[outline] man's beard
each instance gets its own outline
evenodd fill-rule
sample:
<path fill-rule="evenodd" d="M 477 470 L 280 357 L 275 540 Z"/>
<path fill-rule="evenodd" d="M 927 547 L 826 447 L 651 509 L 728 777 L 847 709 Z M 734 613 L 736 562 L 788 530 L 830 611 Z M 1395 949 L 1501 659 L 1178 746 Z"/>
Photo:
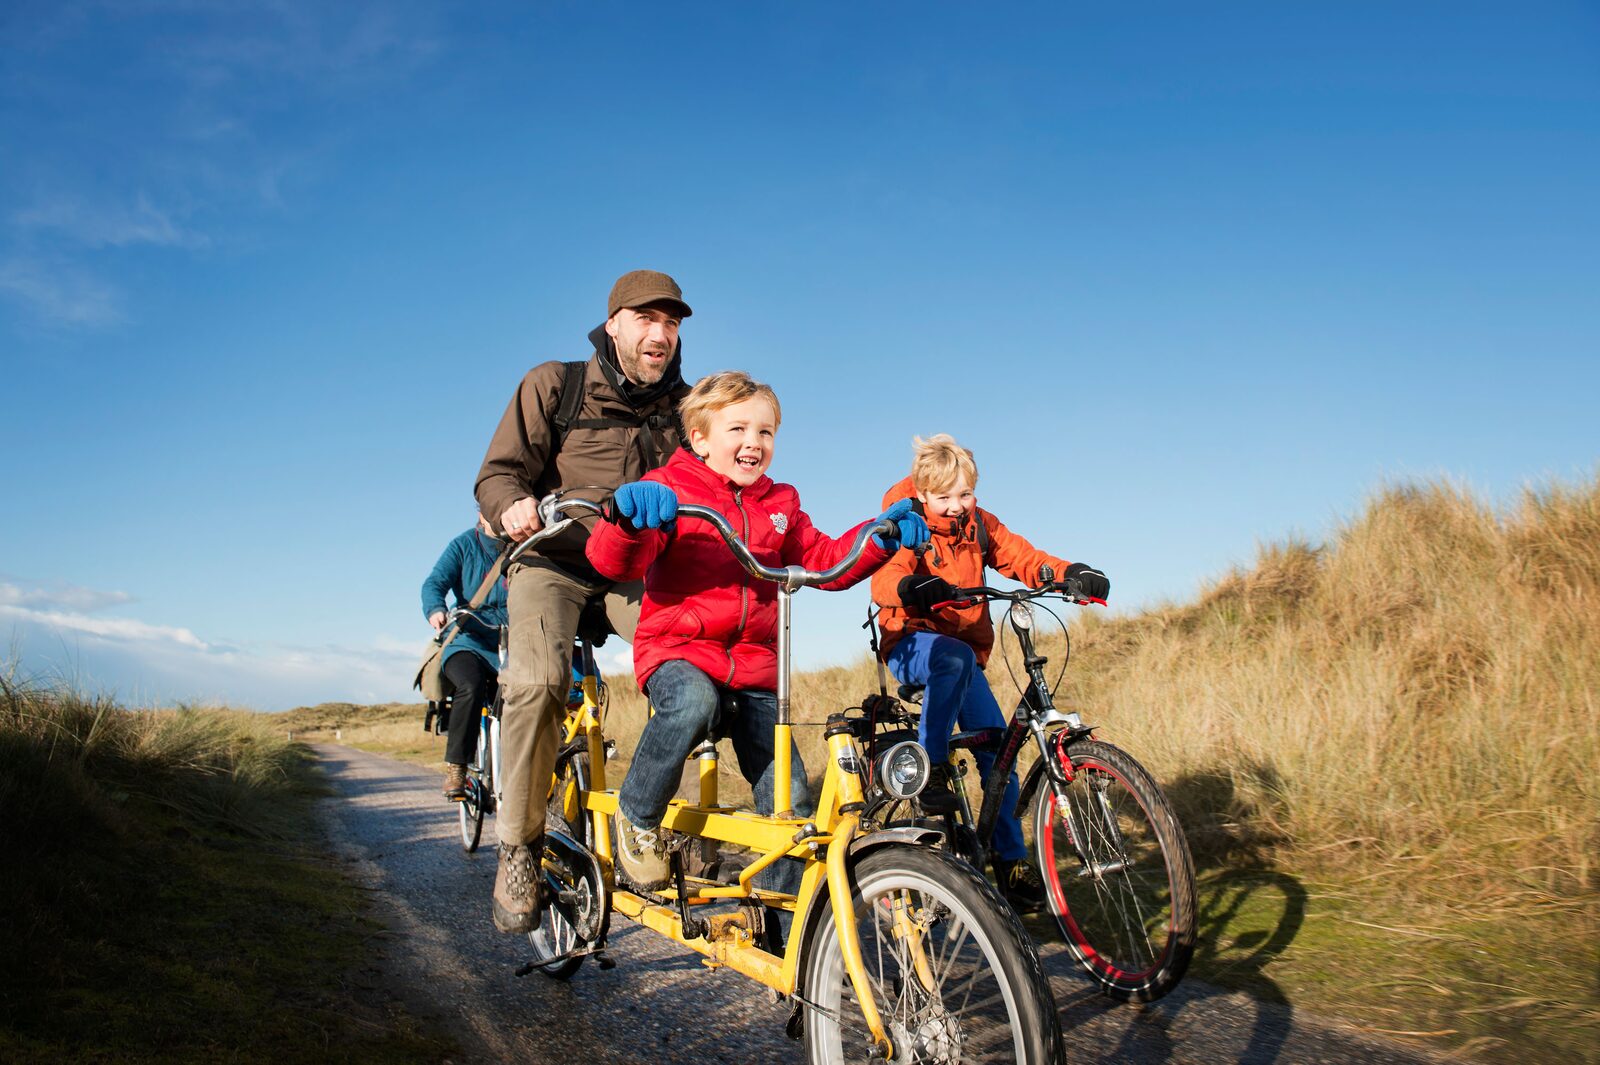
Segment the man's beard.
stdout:
<path fill-rule="evenodd" d="M 619 365 L 625 377 L 637 385 L 648 386 L 658 383 L 663 377 L 671 362 L 670 353 L 659 369 L 645 364 L 637 347 L 625 348 L 619 343 L 616 347 Z"/>

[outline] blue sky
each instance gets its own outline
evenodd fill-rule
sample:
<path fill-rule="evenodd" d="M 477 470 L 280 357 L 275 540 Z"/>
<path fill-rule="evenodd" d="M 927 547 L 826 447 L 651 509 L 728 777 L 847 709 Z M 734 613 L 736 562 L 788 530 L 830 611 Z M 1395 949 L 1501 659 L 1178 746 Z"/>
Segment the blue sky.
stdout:
<path fill-rule="evenodd" d="M 403 699 L 424 629 L 417 588 L 446 540 L 472 520 L 472 481 L 494 423 L 524 370 L 545 358 L 582 356 L 616 274 L 641 266 L 673 272 L 697 312 L 683 330 L 688 376 L 737 366 L 773 383 L 785 405 L 774 474 L 796 484 L 818 525 L 835 532 L 877 512 L 880 493 L 907 469 L 912 434 L 950 431 L 978 453 L 981 502 L 1040 545 L 1105 568 L 1121 610 L 1186 597 L 1270 540 L 1323 536 L 1385 480 L 1448 475 L 1499 501 L 1533 482 L 1590 479 L 1600 466 L 1600 11 L 1584 4 L 987 5 L 918 3 L 775 5 L 146 3 L 8 3 L 0 22 L 0 624 L 25 672 L 66 675 L 130 701 L 215 700 L 271 709 L 327 700 Z M 797 602 L 799 665 L 843 661 L 863 651 L 861 590 Z"/>

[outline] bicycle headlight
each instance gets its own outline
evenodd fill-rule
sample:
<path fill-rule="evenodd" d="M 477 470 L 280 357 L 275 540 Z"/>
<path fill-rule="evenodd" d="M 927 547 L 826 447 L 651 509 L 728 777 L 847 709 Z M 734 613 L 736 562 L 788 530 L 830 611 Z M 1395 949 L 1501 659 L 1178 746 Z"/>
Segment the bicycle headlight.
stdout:
<path fill-rule="evenodd" d="M 1009 609 L 1010 620 L 1014 627 L 1020 630 L 1030 630 L 1033 625 L 1033 612 L 1029 604 L 1019 601 L 1012 603 Z"/>
<path fill-rule="evenodd" d="M 928 782 L 931 766 L 930 758 L 922 745 L 912 739 L 894 744 L 879 757 L 876 775 L 880 784 L 887 793 L 897 799 L 909 799 L 920 793 Z"/>

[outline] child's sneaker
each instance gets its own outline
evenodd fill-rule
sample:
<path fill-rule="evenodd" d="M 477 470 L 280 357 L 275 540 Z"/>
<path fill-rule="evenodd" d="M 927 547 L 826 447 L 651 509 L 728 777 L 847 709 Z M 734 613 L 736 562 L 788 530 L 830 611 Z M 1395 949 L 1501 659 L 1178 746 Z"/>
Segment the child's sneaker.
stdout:
<path fill-rule="evenodd" d="M 1015 911 L 1020 914 L 1036 913 L 1045 905 L 1045 890 L 1044 885 L 1032 862 L 1026 858 L 1010 861 L 995 859 L 993 865 L 1000 890 Z"/>
<path fill-rule="evenodd" d="M 642 829 L 635 827 L 619 809 L 616 822 L 618 840 L 617 855 L 626 878 L 639 890 L 653 892 L 665 887 L 671 879 L 667 849 L 660 828 Z"/>

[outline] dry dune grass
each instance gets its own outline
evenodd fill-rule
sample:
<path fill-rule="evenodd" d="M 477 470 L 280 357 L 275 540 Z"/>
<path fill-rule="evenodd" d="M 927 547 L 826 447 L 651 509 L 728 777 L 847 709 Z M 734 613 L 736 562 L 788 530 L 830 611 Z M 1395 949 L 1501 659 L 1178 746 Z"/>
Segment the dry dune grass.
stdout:
<path fill-rule="evenodd" d="M 1531 491 L 1505 513 L 1497 513 L 1457 486 L 1440 482 L 1386 488 L 1322 548 L 1296 542 L 1263 548 L 1253 568 L 1228 574 L 1191 603 L 1078 629 L 1069 689 L 1108 736 L 1136 751 L 1171 789 L 1200 850 L 1220 855 L 1239 848 L 1285 847 L 1320 860 L 1405 869 L 1411 883 L 1469 883 L 1485 897 L 1568 896 L 1595 889 L 1600 786 L 1600 483 Z"/>

